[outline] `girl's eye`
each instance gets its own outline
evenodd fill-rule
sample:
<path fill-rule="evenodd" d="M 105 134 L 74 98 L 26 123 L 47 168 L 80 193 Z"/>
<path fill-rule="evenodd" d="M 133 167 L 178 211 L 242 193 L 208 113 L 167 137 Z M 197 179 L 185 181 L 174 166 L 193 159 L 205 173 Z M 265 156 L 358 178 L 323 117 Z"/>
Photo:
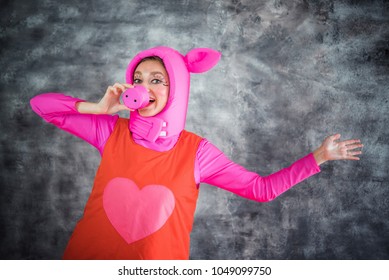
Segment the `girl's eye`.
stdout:
<path fill-rule="evenodd" d="M 153 84 L 158 84 L 162 83 L 162 81 L 158 79 L 154 79 L 150 82 Z"/>
<path fill-rule="evenodd" d="M 141 84 L 142 82 L 142 80 L 138 79 L 134 79 L 134 84 Z"/>

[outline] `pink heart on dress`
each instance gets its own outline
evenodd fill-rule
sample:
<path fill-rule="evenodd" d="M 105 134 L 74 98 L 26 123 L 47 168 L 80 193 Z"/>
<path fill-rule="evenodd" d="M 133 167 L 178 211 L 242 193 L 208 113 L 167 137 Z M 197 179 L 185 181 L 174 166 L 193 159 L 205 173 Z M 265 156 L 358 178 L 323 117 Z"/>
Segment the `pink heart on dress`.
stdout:
<path fill-rule="evenodd" d="M 104 191 L 103 198 L 103 207 L 111 223 L 116 230 L 125 240 L 129 244 L 144 238 L 159 230 L 166 222 L 173 212 L 175 205 L 175 199 L 173 194 L 167 187 L 160 185 L 148 185 L 141 189 L 130 179 L 117 177 L 111 180 L 107 185 Z"/>

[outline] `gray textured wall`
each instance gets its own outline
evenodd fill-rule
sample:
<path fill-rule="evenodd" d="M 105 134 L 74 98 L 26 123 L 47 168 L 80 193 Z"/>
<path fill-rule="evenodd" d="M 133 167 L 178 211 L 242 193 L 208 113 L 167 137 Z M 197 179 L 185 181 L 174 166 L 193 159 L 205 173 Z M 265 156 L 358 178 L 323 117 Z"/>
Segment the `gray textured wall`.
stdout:
<path fill-rule="evenodd" d="M 39 93 L 53 91 L 65 93 L 97 102 L 107 87 L 117 81 L 123 82 L 126 64 L 137 51 L 157 45 L 168 45 L 184 52 L 194 47 L 212 47 L 223 52 L 221 63 L 209 73 L 193 76 L 187 128 L 207 138 L 234 160 L 251 170 L 267 175 L 284 167 L 318 147 L 325 136 L 339 131 L 344 138 L 360 137 L 365 144 L 364 154 L 360 162 L 335 162 L 324 164 L 321 173 L 302 183 L 270 203 L 255 203 L 210 186 L 202 185 L 192 236 L 191 259 L 389 259 L 389 253 L 388 122 L 389 76 L 389 5 L 387 1 L 325 1 L 234 0 L 170 1 L 150 0 L 138 1 L 11 0 L 1 1 L 0 66 L 1 138 L 0 160 L 0 259 L 58 259 L 85 205 L 99 161 L 99 152 L 80 140 L 42 121 L 29 107 L 29 99 Z"/>

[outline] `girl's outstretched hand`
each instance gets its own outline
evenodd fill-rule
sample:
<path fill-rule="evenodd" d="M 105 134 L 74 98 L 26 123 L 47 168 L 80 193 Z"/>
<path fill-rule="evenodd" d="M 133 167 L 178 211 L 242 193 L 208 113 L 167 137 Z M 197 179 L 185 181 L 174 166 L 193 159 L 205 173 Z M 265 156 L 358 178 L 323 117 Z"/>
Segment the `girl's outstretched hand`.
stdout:
<path fill-rule="evenodd" d="M 339 141 L 341 134 L 336 134 L 326 138 L 318 149 L 313 152 L 313 154 L 318 165 L 319 165 L 327 161 L 336 160 L 359 160 L 359 155 L 362 154 L 361 147 L 362 149 L 363 145 L 359 139 L 347 140 L 343 141 Z"/>

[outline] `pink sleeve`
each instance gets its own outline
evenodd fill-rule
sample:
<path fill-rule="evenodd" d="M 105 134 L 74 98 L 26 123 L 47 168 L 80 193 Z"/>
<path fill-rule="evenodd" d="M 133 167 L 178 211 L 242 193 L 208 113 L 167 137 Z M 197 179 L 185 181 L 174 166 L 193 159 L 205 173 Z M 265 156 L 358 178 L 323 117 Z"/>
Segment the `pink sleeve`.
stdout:
<path fill-rule="evenodd" d="M 98 149 L 101 155 L 103 151 L 105 143 L 109 137 L 116 123 L 118 116 L 104 115 L 80 114 L 75 107 L 76 103 L 84 100 L 58 93 L 45 93 L 36 96 L 29 101 L 34 112 L 35 112 L 46 121 L 86 141 Z"/>
<path fill-rule="evenodd" d="M 248 171 L 244 168 L 228 159 L 222 152 L 209 142 L 204 139 L 199 146 L 195 167 L 195 176 L 197 183 L 204 183 L 216 186 L 229 191 L 246 198 L 260 202 L 266 202 L 272 200 L 303 180 L 319 172 L 320 169 L 315 160 L 313 154 L 309 154 L 292 164 L 292 165 L 266 177 L 262 177 L 256 173 Z"/>

